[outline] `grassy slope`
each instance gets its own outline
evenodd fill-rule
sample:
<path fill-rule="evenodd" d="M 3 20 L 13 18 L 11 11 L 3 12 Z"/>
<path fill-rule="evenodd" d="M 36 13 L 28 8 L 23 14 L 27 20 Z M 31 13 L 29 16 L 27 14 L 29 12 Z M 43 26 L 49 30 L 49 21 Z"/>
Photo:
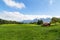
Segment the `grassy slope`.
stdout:
<path fill-rule="evenodd" d="M 60 25 L 57 25 L 49 27 L 42 27 L 37 25 L 31 24 L 3 24 L 5 25 L 0 25 L 0 40 L 60 40 Z"/>

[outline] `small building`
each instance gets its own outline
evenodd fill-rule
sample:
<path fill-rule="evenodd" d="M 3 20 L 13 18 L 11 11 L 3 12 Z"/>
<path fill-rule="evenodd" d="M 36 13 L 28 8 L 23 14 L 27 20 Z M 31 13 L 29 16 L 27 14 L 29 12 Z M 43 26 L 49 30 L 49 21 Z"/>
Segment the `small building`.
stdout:
<path fill-rule="evenodd" d="M 50 26 L 52 24 L 48 22 L 46 22 L 41 25 L 46 26 Z"/>

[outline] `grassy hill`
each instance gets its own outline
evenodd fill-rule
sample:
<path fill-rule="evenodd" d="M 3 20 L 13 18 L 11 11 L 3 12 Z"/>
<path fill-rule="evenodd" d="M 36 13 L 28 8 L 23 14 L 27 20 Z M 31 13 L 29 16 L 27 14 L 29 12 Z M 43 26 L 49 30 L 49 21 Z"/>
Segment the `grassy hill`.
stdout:
<path fill-rule="evenodd" d="M 60 25 L 56 25 L 48 27 L 41 27 L 40 25 L 30 24 L 2 24 L 4 25 L 0 25 L 0 40 L 60 40 Z"/>

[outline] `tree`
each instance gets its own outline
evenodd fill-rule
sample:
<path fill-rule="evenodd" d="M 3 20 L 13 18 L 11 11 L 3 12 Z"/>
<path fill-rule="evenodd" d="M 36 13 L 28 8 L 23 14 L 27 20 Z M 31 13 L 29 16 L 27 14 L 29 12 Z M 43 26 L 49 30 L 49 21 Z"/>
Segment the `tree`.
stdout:
<path fill-rule="evenodd" d="M 43 21 L 42 20 L 38 20 L 37 23 L 39 25 L 43 24 Z"/>
<path fill-rule="evenodd" d="M 58 23 L 60 23 L 60 18 L 58 18 Z"/>
<path fill-rule="evenodd" d="M 51 23 L 55 23 L 55 25 L 57 21 L 58 23 L 58 18 L 54 17 L 51 19 Z"/>

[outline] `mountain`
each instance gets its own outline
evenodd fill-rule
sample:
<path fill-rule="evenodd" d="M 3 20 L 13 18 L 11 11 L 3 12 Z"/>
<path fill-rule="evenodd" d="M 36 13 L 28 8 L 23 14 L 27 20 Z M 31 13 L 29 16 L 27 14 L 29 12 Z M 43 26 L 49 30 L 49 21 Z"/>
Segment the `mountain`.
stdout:
<path fill-rule="evenodd" d="M 50 22 L 51 20 L 51 18 L 41 18 L 39 19 L 44 21 L 42 22 Z"/>
<path fill-rule="evenodd" d="M 33 21 L 31 20 L 24 20 L 21 22 L 25 23 L 29 23 Z"/>
<path fill-rule="evenodd" d="M 37 22 L 39 20 L 43 20 L 43 22 L 50 22 L 51 20 L 51 18 L 43 18 L 37 19 L 38 18 L 31 20 L 24 20 L 21 22 L 28 23 L 33 22 Z"/>

